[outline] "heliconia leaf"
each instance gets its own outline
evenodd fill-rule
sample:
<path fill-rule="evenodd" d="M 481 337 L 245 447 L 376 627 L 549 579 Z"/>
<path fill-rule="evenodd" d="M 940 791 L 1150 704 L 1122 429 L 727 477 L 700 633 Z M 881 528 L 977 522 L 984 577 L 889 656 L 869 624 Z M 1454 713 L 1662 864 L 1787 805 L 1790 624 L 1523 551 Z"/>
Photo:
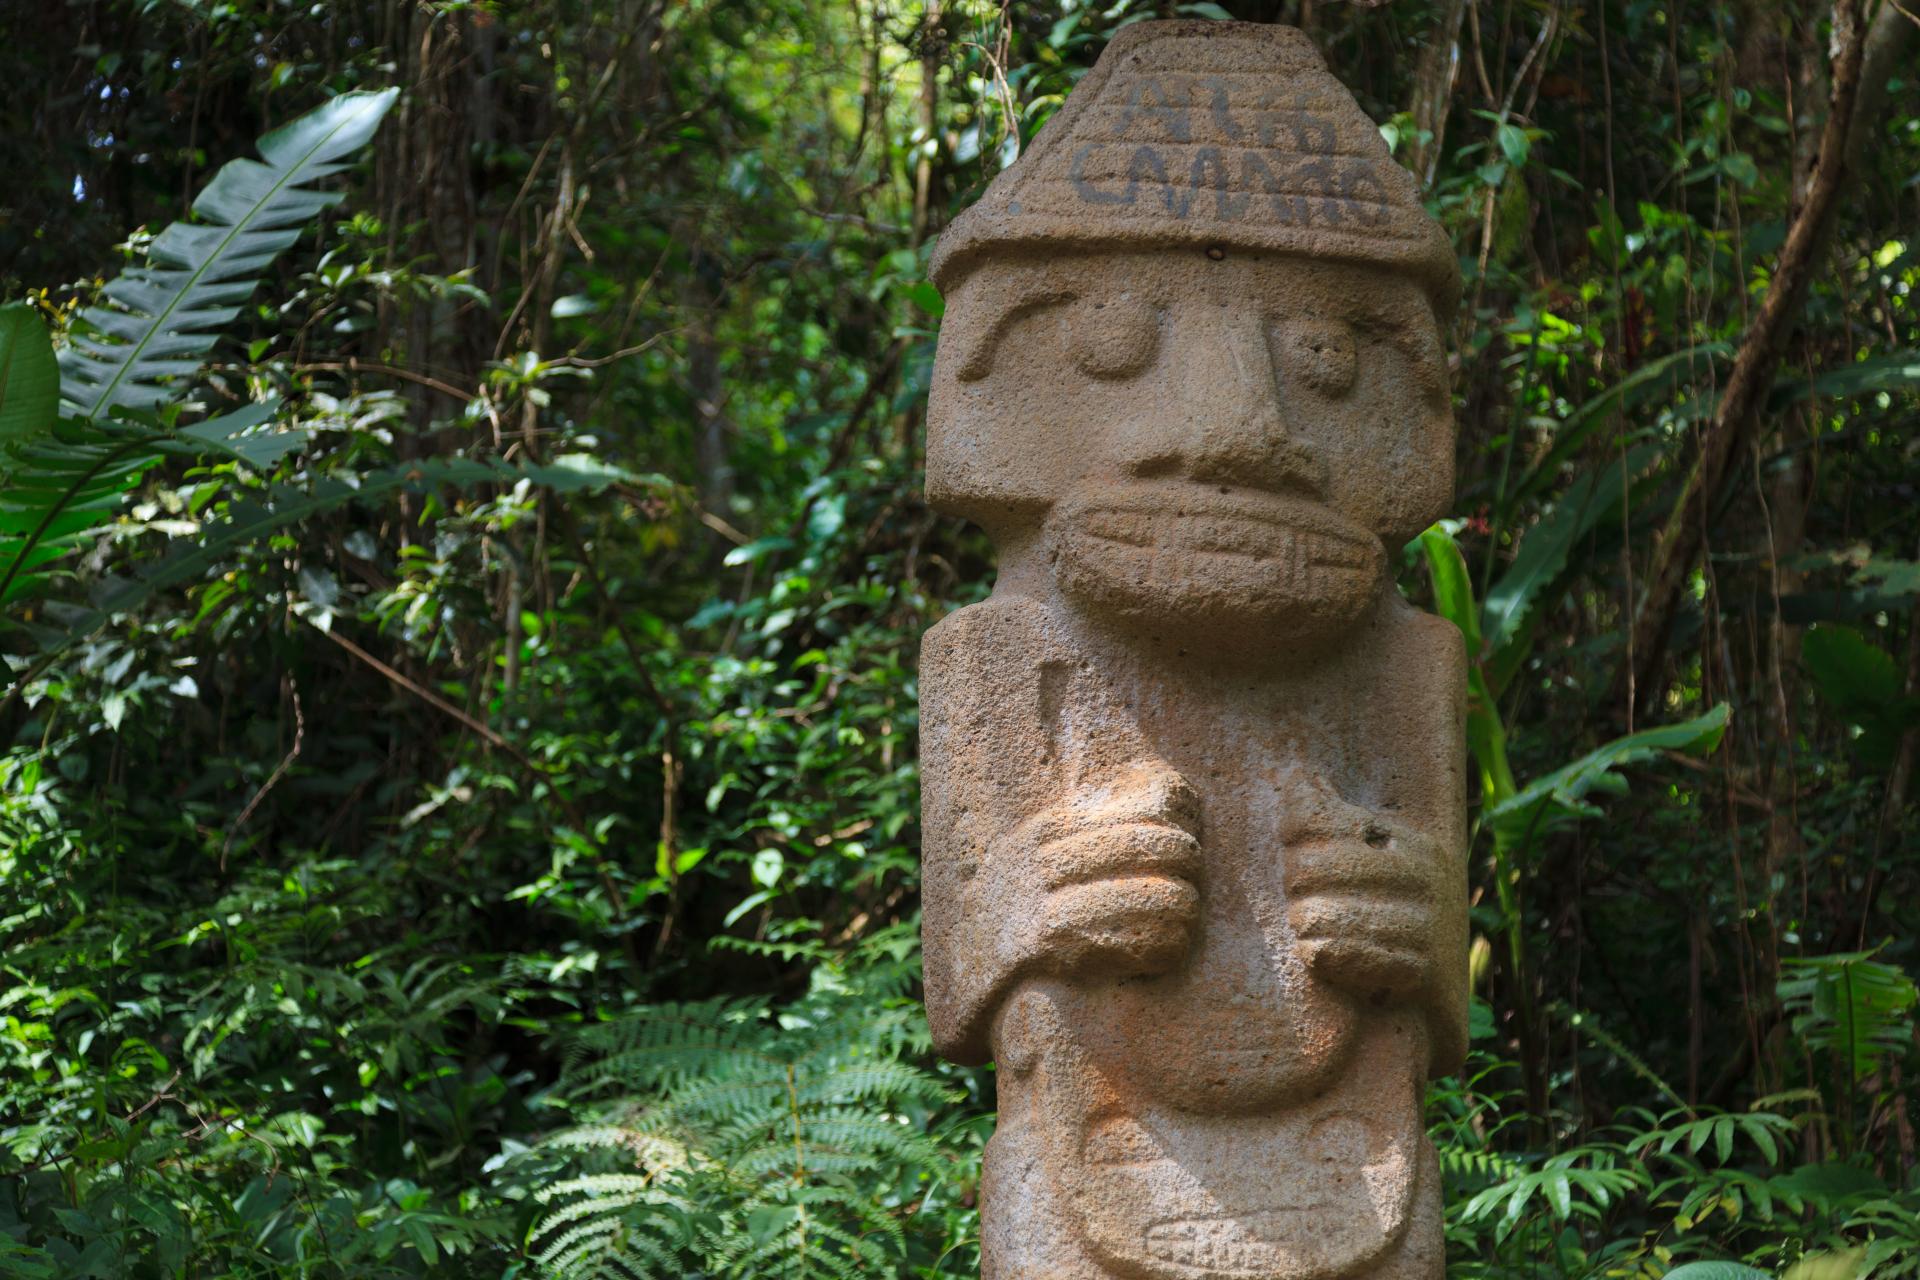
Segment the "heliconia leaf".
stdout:
<path fill-rule="evenodd" d="M 57 364 L 48 332 L 38 309 L 24 302 L 0 306 L 0 444 L 34 438 L 46 432 L 53 423 L 58 408 L 59 378 Z M 0 460 L 0 475 L 7 471 L 5 460 Z"/>
<path fill-rule="evenodd" d="M 276 256 L 295 242 L 303 225 L 341 196 L 312 190 L 307 185 L 339 170 L 347 157 L 367 143 L 399 91 L 344 93 L 259 140 L 263 162 L 240 158 L 223 166 L 193 204 L 203 222 L 170 224 L 150 245 L 151 266 L 129 268 L 103 290 L 103 302 L 82 311 L 71 345 L 59 355 L 59 394 L 71 416 L 90 421 L 106 419 L 117 408 L 150 409 L 178 397 L 174 382 L 197 369 L 215 341 L 215 329 L 231 321 Z"/>

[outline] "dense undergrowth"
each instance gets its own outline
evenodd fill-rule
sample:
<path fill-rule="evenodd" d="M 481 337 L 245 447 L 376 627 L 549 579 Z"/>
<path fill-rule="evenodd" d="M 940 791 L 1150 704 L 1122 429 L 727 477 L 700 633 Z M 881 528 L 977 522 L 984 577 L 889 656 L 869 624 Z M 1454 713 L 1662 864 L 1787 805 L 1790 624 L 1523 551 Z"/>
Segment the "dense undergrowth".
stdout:
<path fill-rule="evenodd" d="M 1401 589 L 1459 623 L 1474 657 L 1473 1059 L 1432 1091 L 1454 1276 L 1920 1275 L 1914 971 L 1920 839 L 1910 804 L 1920 687 L 1914 475 L 1920 403 L 1920 47 L 1881 6 L 1461 4 L 833 3 L 233 3 L 84 0 L 8 33 L 0 236 L 0 341 L 45 327 L 68 354 L 113 345 L 110 278 L 211 250 L 158 233 L 259 137 L 341 92 L 398 87 L 392 111 L 329 185 L 345 202 L 282 212 L 301 236 L 273 264 L 240 263 L 236 313 L 154 330 L 205 339 L 131 381 L 154 394 L 76 402 L 31 428 L 22 401 L 0 402 L 0 642 L 9 670 L 0 734 L 0 1276 L 971 1276 L 977 1268 L 977 1171 L 993 1108 L 992 1073 L 937 1062 L 918 1010 L 915 654 L 921 630 L 991 582 L 985 543 L 920 500 L 921 422 L 940 299 L 923 277 L 931 237 L 1038 128 L 1119 23 L 1157 13 L 1302 21 L 1426 185 L 1469 279 L 1454 339 L 1460 485 L 1455 515 L 1406 551 Z M 1819 184 L 1829 103 L 1860 114 L 1851 167 L 1749 416 L 1721 414 Z M 231 223 L 234 191 L 195 225 Z"/>

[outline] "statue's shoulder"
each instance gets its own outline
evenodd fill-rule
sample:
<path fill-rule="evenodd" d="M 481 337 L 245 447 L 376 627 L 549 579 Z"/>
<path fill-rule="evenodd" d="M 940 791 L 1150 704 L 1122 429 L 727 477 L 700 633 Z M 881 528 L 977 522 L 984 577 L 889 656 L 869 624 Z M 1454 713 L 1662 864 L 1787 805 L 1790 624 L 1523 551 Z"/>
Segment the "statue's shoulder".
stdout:
<path fill-rule="evenodd" d="M 1464 637 L 1457 626 L 1443 617 L 1418 607 L 1393 591 L 1382 612 L 1384 647 L 1392 654 L 1403 659 L 1418 658 L 1464 667 L 1466 662 Z"/>
<path fill-rule="evenodd" d="M 1049 607 L 1030 595 L 995 596 L 947 615 L 922 635 L 922 661 L 941 664 L 989 657 L 1001 663 L 1027 656 L 1037 664 L 1058 646 L 1059 627 Z"/>

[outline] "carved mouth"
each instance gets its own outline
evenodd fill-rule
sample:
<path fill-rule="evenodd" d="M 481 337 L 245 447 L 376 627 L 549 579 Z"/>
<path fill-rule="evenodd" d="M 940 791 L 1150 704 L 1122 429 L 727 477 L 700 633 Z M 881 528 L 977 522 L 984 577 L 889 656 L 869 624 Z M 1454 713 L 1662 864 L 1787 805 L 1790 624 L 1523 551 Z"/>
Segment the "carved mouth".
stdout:
<path fill-rule="evenodd" d="M 1302 571 L 1314 569 L 1361 570 L 1371 565 L 1374 540 L 1324 508 L 1297 500 L 1275 499 L 1208 501 L 1206 495 L 1197 503 L 1190 496 L 1147 494 L 1116 502 L 1084 506 L 1079 511 L 1078 532 L 1129 547 L 1178 550 L 1272 562 Z"/>
<path fill-rule="evenodd" d="M 1271 1275 L 1292 1261 L 1288 1252 L 1260 1236 L 1283 1233 L 1280 1224 L 1297 1225 L 1307 1212 L 1323 1207 L 1316 1205 L 1277 1207 L 1241 1217 L 1194 1218 L 1159 1222 L 1149 1227 L 1145 1235 L 1146 1252 L 1156 1260 L 1217 1275 Z M 1262 1233 L 1259 1226 L 1267 1224 L 1268 1230 Z"/>
<path fill-rule="evenodd" d="M 1372 532 L 1322 505 L 1304 498 L 1246 491 L 1221 491 L 1192 483 L 1103 486 L 1072 497 L 1056 508 L 1050 521 L 1062 581 L 1069 591 L 1131 616 L 1166 621 L 1168 613 L 1193 619 L 1284 621 L 1309 629 L 1357 617 L 1383 577 L 1383 554 Z"/>

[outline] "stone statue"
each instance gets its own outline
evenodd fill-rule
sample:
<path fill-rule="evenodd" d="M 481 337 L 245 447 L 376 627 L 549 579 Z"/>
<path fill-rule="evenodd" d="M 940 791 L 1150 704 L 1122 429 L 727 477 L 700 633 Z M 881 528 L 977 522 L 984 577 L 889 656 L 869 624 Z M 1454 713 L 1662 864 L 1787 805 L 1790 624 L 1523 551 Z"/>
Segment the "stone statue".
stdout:
<path fill-rule="evenodd" d="M 931 269 L 948 302 L 932 389 L 926 485 L 933 504 L 982 525 L 1002 557 L 993 596 L 932 628 L 922 652 L 926 994 L 935 1041 L 954 1060 L 997 1063 L 1000 1117 L 983 1184 L 983 1275 L 990 1280 L 1441 1277 L 1439 1173 L 1420 1118 L 1424 1081 L 1462 1062 L 1466 1019 L 1463 640 L 1451 625 L 1412 608 L 1391 585 L 1386 557 L 1442 513 L 1451 496 L 1453 431 L 1440 325 L 1458 295 L 1455 256 L 1376 130 L 1296 29 L 1179 20 L 1127 26 L 1033 145 L 942 238 Z"/>

